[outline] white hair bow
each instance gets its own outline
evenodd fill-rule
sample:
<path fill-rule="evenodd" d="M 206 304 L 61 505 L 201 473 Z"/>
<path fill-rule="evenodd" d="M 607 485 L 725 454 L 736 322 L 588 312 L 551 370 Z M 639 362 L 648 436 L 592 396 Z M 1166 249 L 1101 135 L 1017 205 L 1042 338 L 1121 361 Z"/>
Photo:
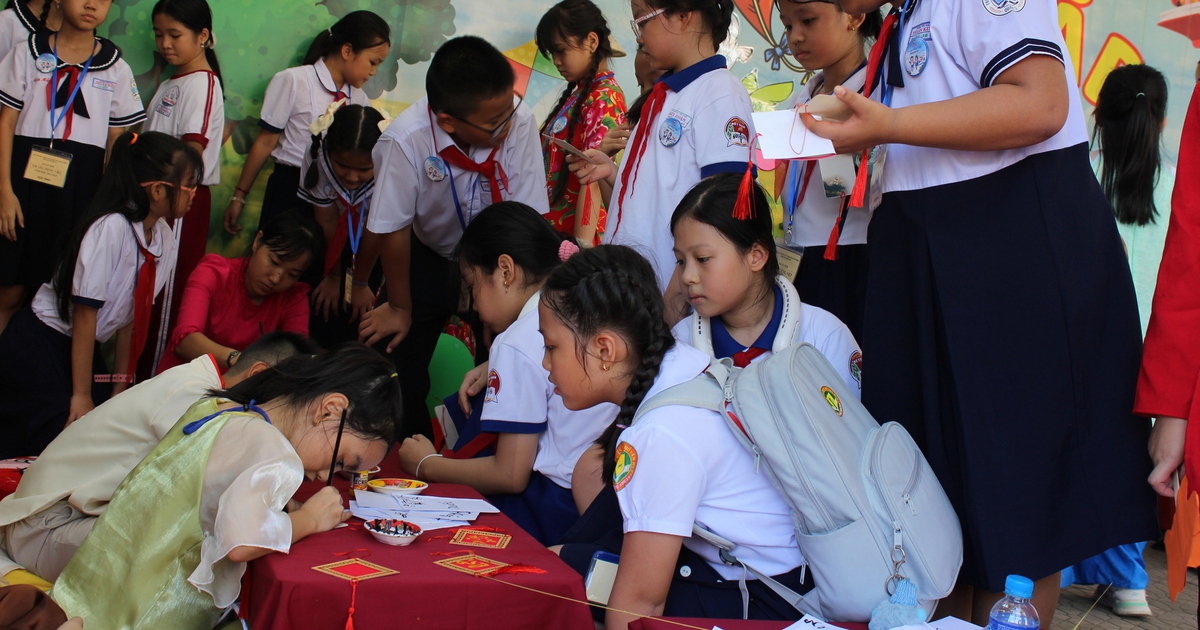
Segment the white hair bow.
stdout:
<path fill-rule="evenodd" d="M 378 107 L 374 108 L 380 113 L 382 120 L 378 123 L 378 127 L 381 133 L 385 131 L 392 122 L 394 120 L 385 109 Z"/>
<path fill-rule="evenodd" d="M 335 113 L 348 101 L 345 97 L 330 104 L 325 113 L 320 116 L 308 126 L 312 135 L 319 135 L 325 131 L 332 125 Z"/>

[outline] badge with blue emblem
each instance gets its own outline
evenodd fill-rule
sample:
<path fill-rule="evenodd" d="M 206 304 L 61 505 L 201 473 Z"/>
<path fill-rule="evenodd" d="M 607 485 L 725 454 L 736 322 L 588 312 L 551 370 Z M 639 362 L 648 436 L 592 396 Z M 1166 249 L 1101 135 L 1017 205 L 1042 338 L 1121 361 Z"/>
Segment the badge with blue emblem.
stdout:
<path fill-rule="evenodd" d="M 927 66 L 929 53 L 929 44 L 931 40 L 930 22 L 925 22 L 914 27 L 911 31 L 904 58 L 905 71 L 911 76 L 915 77 L 921 74 Z"/>
<path fill-rule="evenodd" d="M 554 122 L 551 128 L 551 133 L 556 135 L 560 133 L 567 127 L 568 123 L 566 116 L 559 116 Z"/>
<path fill-rule="evenodd" d="M 47 52 L 39 55 L 35 61 L 35 68 L 42 73 L 49 73 L 53 71 L 57 64 L 57 58 L 51 53 Z"/>
<path fill-rule="evenodd" d="M 667 118 L 664 122 L 660 129 L 659 136 L 661 144 L 667 147 L 671 147 L 675 145 L 680 141 L 683 131 L 683 125 L 677 118 Z"/>
<path fill-rule="evenodd" d="M 430 156 L 424 162 L 425 173 L 429 179 L 435 182 L 439 182 L 445 179 L 447 175 L 447 167 L 445 163 L 440 157 L 434 156 Z"/>
<path fill-rule="evenodd" d="M 1003 16 L 1015 12 L 1021 11 L 1025 6 L 1027 0 L 982 0 L 983 5 L 986 10 L 993 15 L 998 16 Z"/>

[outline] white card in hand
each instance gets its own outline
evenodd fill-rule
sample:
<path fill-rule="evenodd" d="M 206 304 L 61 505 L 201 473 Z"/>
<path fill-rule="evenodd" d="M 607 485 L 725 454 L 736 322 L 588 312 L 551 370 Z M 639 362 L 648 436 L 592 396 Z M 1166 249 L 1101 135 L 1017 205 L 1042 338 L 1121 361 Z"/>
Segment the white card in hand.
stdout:
<path fill-rule="evenodd" d="M 794 110 L 789 109 L 784 111 L 756 112 L 752 114 L 756 133 L 760 134 L 759 147 L 764 158 L 770 159 L 809 160 L 826 158 L 836 154 L 832 142 L 808 131 L 803 121 Z"/>

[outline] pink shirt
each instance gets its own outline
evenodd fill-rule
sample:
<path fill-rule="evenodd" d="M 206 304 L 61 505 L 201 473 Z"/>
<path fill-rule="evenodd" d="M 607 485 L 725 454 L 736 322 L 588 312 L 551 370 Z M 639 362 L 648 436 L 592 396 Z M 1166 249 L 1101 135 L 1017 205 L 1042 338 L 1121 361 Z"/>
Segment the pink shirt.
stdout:
<path fill-rule="evenodd" d="M 176 327 L 172 332 L 167 350 L 160 361 L 157 373 L 185 362 L 174 353 L 177 346 L 188 334 L 200 332 L 214 342 L 241 351 L 267 332 L 284 331 L 308 335 L 309 306 L 307 298 L 309 286 L 301 281 L 285 292 L 269 296 L 257 305 L 251 301 L 244 281 L 249 258 L 228 259 L 217 254 L 209 254 L 203 257 L 188 279 L 182 298 Z"/>

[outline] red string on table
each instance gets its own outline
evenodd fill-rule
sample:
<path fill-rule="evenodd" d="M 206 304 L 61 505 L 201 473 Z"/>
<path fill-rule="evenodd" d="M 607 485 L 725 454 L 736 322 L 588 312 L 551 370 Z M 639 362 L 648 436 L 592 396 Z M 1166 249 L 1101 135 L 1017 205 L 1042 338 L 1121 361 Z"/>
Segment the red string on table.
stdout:
<path fill-rule="evenodd" d="M 343 556 L 349 559 L 364 559 L 370 557 L 371 553 L 371 550 L 367 548 L 358 548 L 348 551 L 334 552 L 333 555 L 339 557 Z M 360 552 L 364 555 L 352 555 Z"/>
<path fill-rule="evenodd" d="M 356 578 L 351 578 L 352 594 L 345 630 L 355 630 L 353 619 L 356 603 L 356 594 L 358 579 Z"/>

